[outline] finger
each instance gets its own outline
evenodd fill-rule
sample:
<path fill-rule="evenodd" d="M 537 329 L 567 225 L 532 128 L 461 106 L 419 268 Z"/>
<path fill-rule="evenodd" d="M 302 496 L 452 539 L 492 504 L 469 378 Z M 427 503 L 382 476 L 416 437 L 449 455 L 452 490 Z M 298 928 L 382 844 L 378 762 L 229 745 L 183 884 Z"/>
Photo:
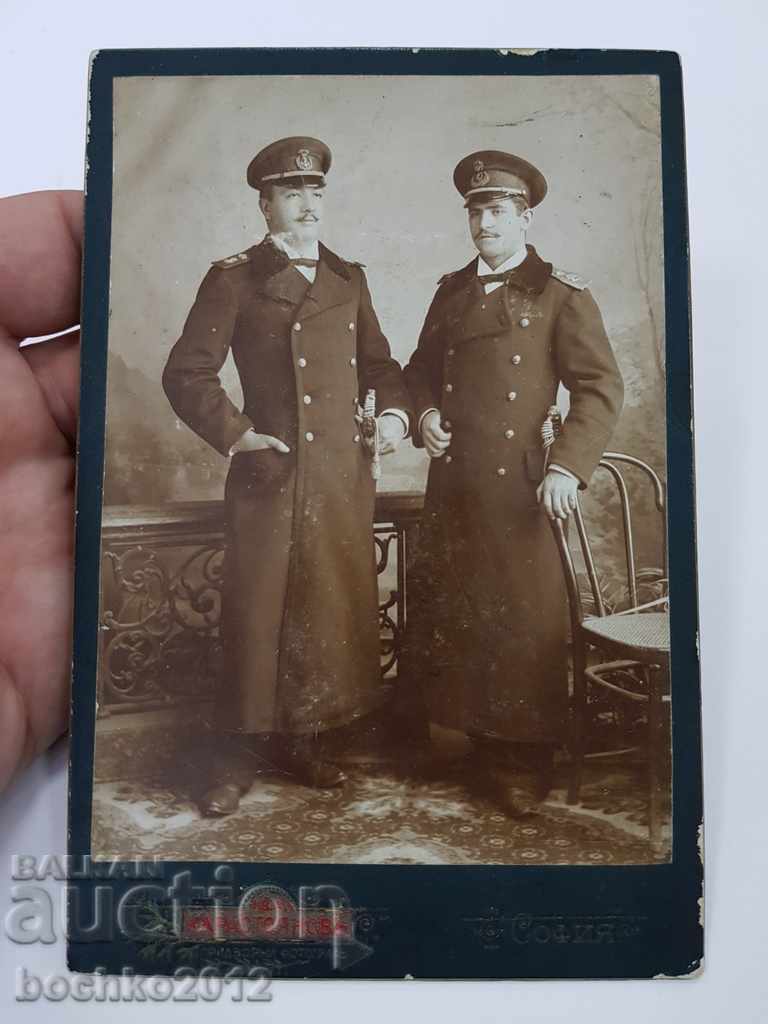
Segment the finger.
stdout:
<path fill-rule="evenodd" d="M 29 760 L 29 743 L 31 735 L 28 725 L 27 710 L 18 689 L 0 663 L 0 713 L 3 724 L 3 743 L 0 747 L 0 793 L 6 787 L 23 761 Z"/>
<path fill-rule="evenodd" d="M 560 497 L 555 485 L 551 486 L 549 491 L 550 505 L 553 515 L 558 518 L 560 517 Z"/>
<path fill-rule="evenodd" d="M 263 435 L 267 447 L 270 447 L 282 453 L 289 453 L 290 449 L 283 441 L 270 435 Z"/>
<path fill-rule="evenodd" d="M 433 430 L 434 436 L 441 440 L 447 441 L 449 442 L 451 440 L 452 434 L 446 431 L 438 424 L 432 428 Z"/>
<path fill-rule="evenodd" d="M 27 361 L 44 393 L 49 411 L 59 430 L 70 442 L 74 442 L 79 401 L 80 355 L 80 331 L 74 331 L 39 344 L 27 345 L 20 348 L 19 353 Z"/>
<path fill-rule="evenodd" d="M 550 519 L 554 519 L 555 515 L 553 507 L 553 497 L 551 491 L 545 489 L 544 497 L 543 501 L 546 514 Z"/>
<path fill-rule="evenodd" d="M 558 492 L 556 498 L 556 506 L 553 502 L 553 506 L 559 518 L 563 519 L 567 519 L 569 514 L 567 504 L 566 495 L 561 492 Z"/>
<path fill-rule="evenodd" d="M 541 503 L 542 499 L 542 494 L 544 485 L 543 480 L 538 486 L 536 490 L 536 498 L 538 503 Z"/>
<path fill-rule="evenodd" d="M 55 333 L 77 325 L 79 321 L 81 254 L 83 219 L 83 194 L 79 191 L 42 191 L 0 199 L 0 327 L 15 340 Z"/>

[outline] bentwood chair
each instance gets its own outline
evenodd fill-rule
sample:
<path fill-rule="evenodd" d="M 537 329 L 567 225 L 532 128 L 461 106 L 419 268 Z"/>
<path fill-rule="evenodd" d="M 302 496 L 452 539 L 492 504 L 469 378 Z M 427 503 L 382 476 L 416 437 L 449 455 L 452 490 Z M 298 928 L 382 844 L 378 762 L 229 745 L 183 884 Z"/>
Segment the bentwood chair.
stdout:
<path fill-rule="evenodd" d="M 665 490 L 657 473 L 642 460 L 622 453 L 606 452 L 597 469 L 607 474 L 615 487 L 609 489 L 610 508 L 621 525 L 626 576 L 625 592 L 629 607 L 616 612 L 606 602 L 579 498 L 573 517 L 587 585 L 583 594 L 564 523 L 559 519 L 551 521 L 564 572 L 570 608 L 573 662 L 571 765 L 567 802 L 572 805 L 579 802 L 585 757 L 603 757 L 637 751 L 637 744 L 615 751 L 587 753 L 586 744 L 595 704 L 590 698 L 600 692 L 614 702 L 625 701 L 645 706 L 647 746 L 647 775 L 650 842 L 655 849 L 661 846 L 661 782 L 669 755 L 667 735 L 670 634 L 667 596 L 644 601 L 640 596 L 648 570 L 637 570 L 630 491 L 620 465 L 635 467 L 632 477 L 650 486 L 660 520 L 662 565 L 653 586 L 667 593 Z"/>

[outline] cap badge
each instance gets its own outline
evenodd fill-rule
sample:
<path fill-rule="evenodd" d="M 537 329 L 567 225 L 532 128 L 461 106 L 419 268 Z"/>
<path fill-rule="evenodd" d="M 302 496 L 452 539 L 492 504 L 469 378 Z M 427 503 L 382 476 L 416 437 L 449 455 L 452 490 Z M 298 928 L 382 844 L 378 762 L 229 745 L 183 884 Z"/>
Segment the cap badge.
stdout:
<path fill-rule="evenodd" d="M 471 179 L 471 185 L 474 187 L 479 187 L 487 184 L 490 179 L 482 160 L 477 160 L 474 164 L 474 173 Z"/>
<path fill-rule="evenodd" d="M 300 149 L 296 155 L 295 162 L 297 168 L 302 171 L 307 171 L 312 170 L 313 166 L 311 157 L 308 149 Z"/>

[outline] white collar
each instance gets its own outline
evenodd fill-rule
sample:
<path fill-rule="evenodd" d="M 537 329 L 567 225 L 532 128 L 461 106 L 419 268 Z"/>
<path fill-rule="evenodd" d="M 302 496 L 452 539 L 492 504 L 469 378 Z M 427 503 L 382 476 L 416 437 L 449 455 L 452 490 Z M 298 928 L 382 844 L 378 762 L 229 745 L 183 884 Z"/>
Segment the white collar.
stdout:
<path fill-rule="evenodd" d="M 481 255 L 478 255 L 477 275 L 479 275 L 503 273 L 513 269 L 520 265 L 525 259 L 527 255 L 527 250 L 524 242 L 522 247 L 499 266 L 495 270 L 488 265 Z"/>
<path fill-rule="evenodd" d="M 266 238 L 270 240 L 274 246 L 282 251 L 291 259 L 302 258 L 319 259 L 319 246 L 317 240 L 312 243 L 307 254 L 300 253 L 296 250 L 281 236 L 268 233 Z"/>

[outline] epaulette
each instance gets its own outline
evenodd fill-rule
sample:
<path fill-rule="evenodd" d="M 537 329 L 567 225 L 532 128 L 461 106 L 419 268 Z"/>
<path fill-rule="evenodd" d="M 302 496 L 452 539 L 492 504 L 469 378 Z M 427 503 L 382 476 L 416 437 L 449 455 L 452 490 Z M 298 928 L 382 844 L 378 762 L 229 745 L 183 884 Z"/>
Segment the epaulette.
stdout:
<path fill-rule="evenodd" d="M 246 252 L 242 252 L 220 260 L 213 261 L 213 265 L 225 269 L 229 269 L 233 267 L 241 265 L 248 262 L 250 258 L 249 254 Z"/>
<path fill-rule="evenodd" d="M 568 271 L 562 270 L 553 266 L 551 276 L 568 286 L 577 290 L 583 290 L 588 287 L 589 281 L 578 274 Z"/>
<path fill-rule="evenodd" d="M 460 271 L 452 271 L 454 272 L 449 272 L 442 275 L 437 282 L 438 286 L 440 286 L 455 276 Z"/>
<path fill-rule="evenodd" d="M 366 269 L 366 264 L 361 262 L 352 260 L 344 259 L 344 263 L 350 266 L 354 266 L 362 269 Z"/>

